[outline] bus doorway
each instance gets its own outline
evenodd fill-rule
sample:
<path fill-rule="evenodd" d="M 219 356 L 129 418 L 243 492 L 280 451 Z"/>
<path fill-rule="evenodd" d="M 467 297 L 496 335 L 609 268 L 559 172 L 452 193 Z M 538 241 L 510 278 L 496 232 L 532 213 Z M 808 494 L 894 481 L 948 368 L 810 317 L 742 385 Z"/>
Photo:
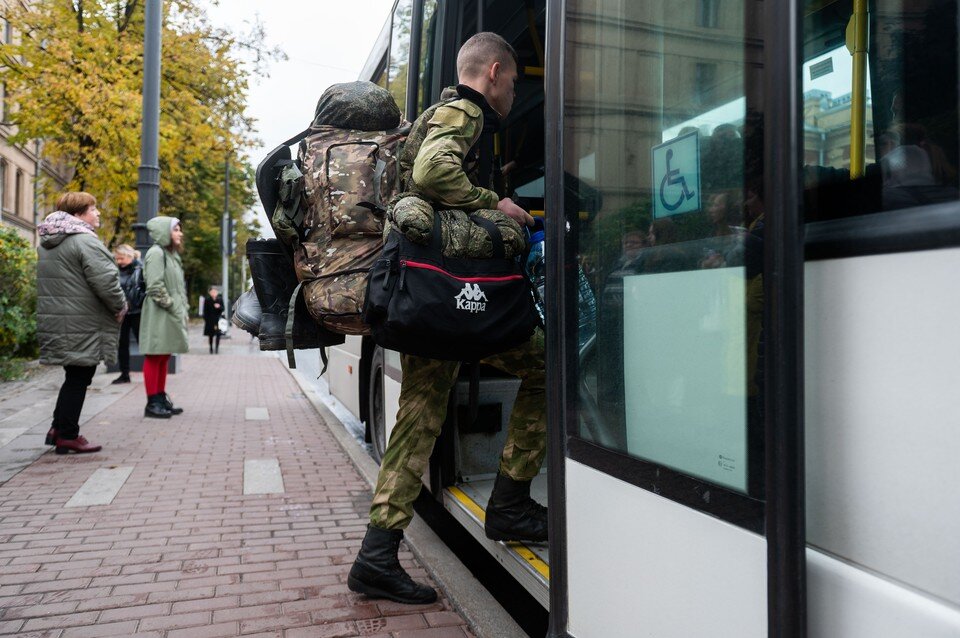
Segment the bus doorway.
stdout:
<path fill-rule="evenodd" d="M 471 422 L 468 417 L 468 381 L 461 377 L 451 398 L 447 424 L 435 451 L 435 482 L 445 508 L 494 556 L 541 605 L 548 607 L 549 568 L 547 544 L 493 542 L 483 532 L 484 508 L 491 494 L 514 400 L 519 384 L 517 379 L 498 376 L 496 370 L 483 368 L 477 419 Z M 501 35 L 516 49 L 519 59 L 517 93 L 512 111 L 503 121 L 495 142 L 494 176 L 497 193 L 511 197 L 538 219 L 544 217 L 544 143 L 543 36 L 545 25 L 545 2 L 495 0 L 484 2 L 445 3 L 450 27 L 456 25 L 456 36 L 450 43 L 450 59 L 454 61 L 457 49 L 472 34 L 481 31 L 492 31 Z M 546 465 L 534 480 L 530 494 L 541 503 L 547 505 Z M 451 73 L 444 85 L 456 84 L 455 64 L 447 67 Z"/>

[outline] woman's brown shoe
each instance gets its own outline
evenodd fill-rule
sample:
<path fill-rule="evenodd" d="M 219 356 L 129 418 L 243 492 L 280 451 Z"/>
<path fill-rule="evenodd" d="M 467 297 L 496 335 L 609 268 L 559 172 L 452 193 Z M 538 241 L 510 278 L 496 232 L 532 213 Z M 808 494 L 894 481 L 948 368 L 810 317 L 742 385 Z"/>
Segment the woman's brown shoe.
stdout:
<path fill-rule="evenodd" d="M 69 439 L 57 438 L 55 450 L 55 454 L 67 454 L 71 452 L 80 454 L 97 452 L 101 450 L 103 446 L 91 444 L 81 435 L 74 439 Z"/>

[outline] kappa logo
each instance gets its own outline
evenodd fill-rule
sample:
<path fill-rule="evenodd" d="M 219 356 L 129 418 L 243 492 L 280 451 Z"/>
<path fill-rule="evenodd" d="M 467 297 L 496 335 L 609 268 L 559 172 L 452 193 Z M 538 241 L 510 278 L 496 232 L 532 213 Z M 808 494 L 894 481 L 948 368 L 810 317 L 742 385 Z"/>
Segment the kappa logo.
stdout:
<path fill-rule="evenodd" d="M 464 288 L 455 296 L 456 308 L 474 313 L 484 312 L 487 300 L 486 296 L 478 284 L 465 283 Z"/>

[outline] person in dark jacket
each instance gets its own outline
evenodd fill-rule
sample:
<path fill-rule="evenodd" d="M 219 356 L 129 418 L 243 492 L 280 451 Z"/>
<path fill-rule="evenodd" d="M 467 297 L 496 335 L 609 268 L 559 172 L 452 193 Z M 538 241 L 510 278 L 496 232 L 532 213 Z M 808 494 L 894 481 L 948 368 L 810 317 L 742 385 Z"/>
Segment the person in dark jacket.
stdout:
<path fill-rule="evenodd" d="M 94 196 L 84 192 L 67 192 L 58 199 L 56 212 L 49 214 L 39 226 L 37 325 L 41 364 L 63 366 L 66 378 L 60 389 L 46 443 L 54 446 L 57 454 L 98 452 L 102 446 L 92 444 L 79 433 L 79 419 L 86 393 L 100 361 L 115 362 L 118 349 L 118 327 L 127 312 L 127 304 L 119 282 L 118 269 L 110 253 L 94 231 L 101 223 Z"/>
<path fill-rule="evenodd" d="M 204 300 L 203 308 L 204 328 L 203 334 L 208 337 L 210 353 L 213 354 L 218 353 L 221 334 L 219 327 L 219 320 L 223 316 L 224 308 L 223 300 L 219 295 L 219 291 L 215 286 L 211 286 L 208 291 L 208 295 Z"/>
<path fill-rule="evenodd" d="M 120 328 L 118 358 L 121 375 L 111 383 L 118 384 L 130 383 L 130 336 L 132 332 L 139 344 L 140 313 L 145 293 L 145 287 L 142 271 L 142 264 L 138 258 L 140 254 L 126 243 L 115 247 L 114 254 L 120 275 L 120 284 L 126 298 L 128 306 L 128 311 Z"/>

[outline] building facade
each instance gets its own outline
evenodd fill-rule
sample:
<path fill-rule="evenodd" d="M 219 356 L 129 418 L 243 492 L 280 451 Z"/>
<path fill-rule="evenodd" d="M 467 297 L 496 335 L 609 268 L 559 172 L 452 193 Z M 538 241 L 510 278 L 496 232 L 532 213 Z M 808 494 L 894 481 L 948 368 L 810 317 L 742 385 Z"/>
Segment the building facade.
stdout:
<path fill-rule="evenodd" d="M 36 229 L 37 224 L 49 210 L 40 194 L 42 189 L 60 191 L 69 181 L 73 169 L 67 166 L 53 163 L 43 157 L 43 145 L 41 141 L 31 141 L 24 144 L 14 144 L 9 140 L 17 131 L 10 121 L 10 112 L 15 106 L 7 103 L 5 86 L 0 81 L 0 225 L 14 229 L 33 244 L 37 244 Z M 1 35 L 5 44 L 14 42 L 17 37 L 16 29 L 7 20 L 3 20 Z"/>

